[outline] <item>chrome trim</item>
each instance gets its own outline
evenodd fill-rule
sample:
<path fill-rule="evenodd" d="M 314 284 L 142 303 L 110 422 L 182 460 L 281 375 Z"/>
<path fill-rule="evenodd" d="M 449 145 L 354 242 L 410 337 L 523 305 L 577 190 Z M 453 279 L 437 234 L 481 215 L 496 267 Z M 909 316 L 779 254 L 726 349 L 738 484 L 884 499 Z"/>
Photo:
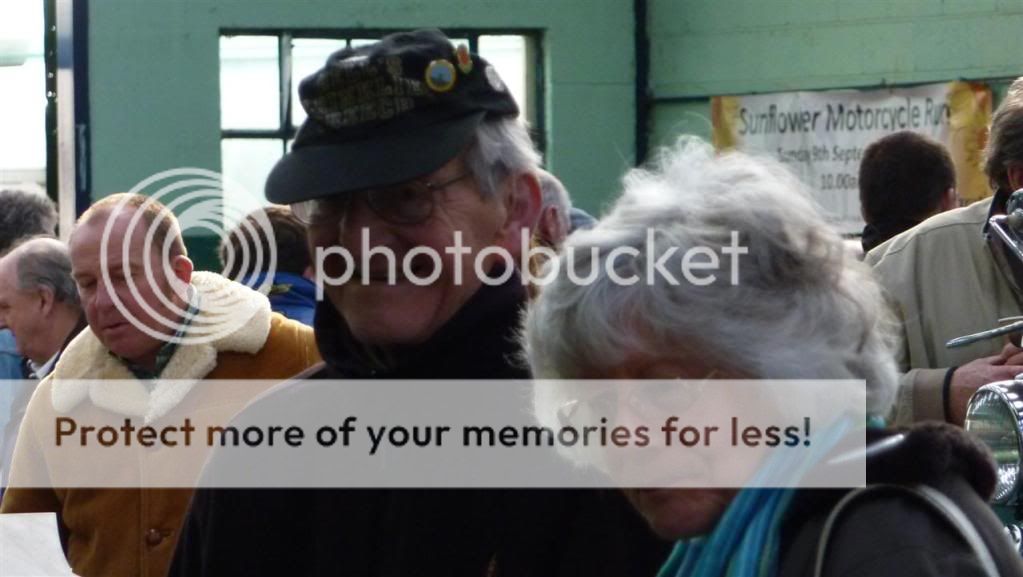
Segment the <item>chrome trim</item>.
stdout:
<path fill-rule="evenodd" d="M 1014 380 L 990 383 L 981 387 L 974 392 L 967 405 L 966 416 L 963 428 L 968 431 L 971 409 L 975 399 L 982 393 L 994 393 L 1015 416 L 1015 436 L 1020 456 L 1023 460 L 1023 381 Z M 1013 486 L 1006 497 L 1002 499 L 992 499 L 991 503 L 1004 505 L 1016 503 L 1020 494 L 1021 478 L 1023 478 L 1023 463 L 1020 463 L 1020 471 Z M 1014 403 L 1012 396 L 1016 399 Z"/>

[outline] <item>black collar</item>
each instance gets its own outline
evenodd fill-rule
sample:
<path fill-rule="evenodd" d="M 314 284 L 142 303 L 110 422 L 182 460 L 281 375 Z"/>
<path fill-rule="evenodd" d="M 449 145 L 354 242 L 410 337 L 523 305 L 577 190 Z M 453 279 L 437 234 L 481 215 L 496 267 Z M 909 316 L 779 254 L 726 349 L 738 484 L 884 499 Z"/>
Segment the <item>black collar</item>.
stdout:
<path fill-rule="evenodd" d="M 996 215 L 1004 214 L 1006 210 L 1006 206 L 1011 193 L 1007 190 L 1000 188 L 994 193 L 994 195 L 987 217 L 984 222 L 983 229 L 984 234 L 986 235 L 988 231 L 990 218 Z"/>
<path fill-rule="evenodd" d="M 355 339 L 346 323 L 328 300 L 318 302 L 314 325 L 318 347 L 328 369 L 320 376 L 337 378 L 528 378 L 528 372 L 520 366 L 516 358 L 519 349 L 514 336 L 527 296 L 519 276 L 515 273 L 506 283 L 496 286 L 483 285 L 450 320 L 425 342 L 417 345 L 384 348 L 367 346 Z"/>

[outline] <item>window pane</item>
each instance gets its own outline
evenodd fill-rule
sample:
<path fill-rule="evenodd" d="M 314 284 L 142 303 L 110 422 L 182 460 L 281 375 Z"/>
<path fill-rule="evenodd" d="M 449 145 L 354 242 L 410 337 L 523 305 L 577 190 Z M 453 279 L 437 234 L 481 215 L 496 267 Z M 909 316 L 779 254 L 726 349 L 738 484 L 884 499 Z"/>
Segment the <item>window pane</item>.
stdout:
<path fill-rule="evenodd" d="M 346 45 L 345 40 L 327 39 L 295 39 L 292 43 L 292 124 L 297 127 L 306 119 L 306 113 L 299 100 L 298 87 L 301 81 L 323 67 L 329 55 L 338 50 L 343 49 Z"/>
<path fill-rule="evenodd" d="M 39 0 L 24 2 L 0 2 L 0 97 L 0 183 L 33 183 L 45 185 L 46 149 L 45 112 L 46 106 L 45 66 L 43 58 L 44 23 L 43 3 Z"/>
<path fill-rule="evenodd" d="M 511 94 L 519 105 L 523 118 L 532 119 L 531 103 L 527 91 L 527 74 L 530 68 L 527 61 L 527 38 L 523 36 L 503 35 L 479 36 L 479 54 L 496 68 L 501 78 L 508 88 Z"/>
<path fill-rule="evenodd" d="M 0 140 L 0 170 L 29 169 L 43 169 L 46 165 L 46 143 L 45 114 L 46 106 L 45 65 L 42 56 L 28 56 L 21 66 L 0 67 L 0 120 L 0 124 L 3 128 Z"/>
<path fill-rule="evenodd" d="M 370 38 L 362 38 L 358 39 L 351 39 L 351 47 L 356 48 L 377 42 L 380 39 Z"/>
<path fill-rule="evenodd" d="M 266 178 L 276 162 L 282 157 L 283 141 L 276 139 L 222 139 L 222 170 L 224 177 L 224 201 L 225 227 L 233 226 L 248 213 L 268 204 L 265 198 L 264 189 Z"/>
<path fill-rule="evenodd" d="M 278 129 L 280 125 L 280 100 L 278 50 L 278 38 L 271 36 L 237 36 L 220 38 L 220 54 L 221 126 L 225 129 Z"/>

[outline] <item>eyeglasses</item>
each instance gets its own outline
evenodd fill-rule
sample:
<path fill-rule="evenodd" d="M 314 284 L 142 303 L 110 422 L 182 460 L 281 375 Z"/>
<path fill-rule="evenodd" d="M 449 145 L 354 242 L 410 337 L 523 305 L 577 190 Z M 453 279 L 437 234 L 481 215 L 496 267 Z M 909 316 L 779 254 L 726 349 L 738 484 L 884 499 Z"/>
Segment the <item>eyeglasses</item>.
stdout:
<path fill-rule="evenodd" d="M 344 217 L 352 202 L 359 198 L 363 199 L 372 212 L 388 223 L 402 225 L 412 225 L 419 224 L 429 219 L 433 212 L 436 202 L 435 193 L 472 175 L 467 172 L 448 180 L 437 183 L 413 180 L 390 187 L 376 188 L 290 204 L 294 216 L 307 225 L 320 226 L 337 223 Z"/>
<path fill-rule="evenodd" d="M 605 418 L 613 422 L 623 407 L 629 409 L 635 416 L 646 419 L 655 418 L 671 407 L 679 408 L 689 406 L 700 399 L 709 381 L 717 375 L 718 371 L 714 370 L 700 380 L 663 380 L 658 382 L 633 383 L 625 390 L 620 390 L 621 385 L 612 385 L 612 389 L 601 389 L 597 392 L 584 398 L 572 399 L 559 406 L 556 411 L 556 417 L 560 426 L 577 428 L 599 424 L 600 418 Z"/>

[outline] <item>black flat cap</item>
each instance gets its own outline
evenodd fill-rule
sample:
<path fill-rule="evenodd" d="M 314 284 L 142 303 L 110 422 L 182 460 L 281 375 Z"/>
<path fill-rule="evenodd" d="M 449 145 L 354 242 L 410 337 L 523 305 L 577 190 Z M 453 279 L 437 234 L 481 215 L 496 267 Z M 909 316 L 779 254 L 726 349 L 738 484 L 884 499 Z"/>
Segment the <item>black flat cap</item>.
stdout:
<path fill-rule="evenodd" d="M 266 197 L 273 203 L 286 204 L 402 182 L 431 173 L 452 159 L 468 145 L 478 124 L 485 118 L 518 116 L 518 107 L 492 65 L 462 46 L 457 48 L 438 30 L 428 29 L 390 35 L 371 45 L 344 49 L 331 55 L 323 68 L 300 82 L 299 96 L 308 116 L 298 132 L 290 152 L 275 165 L 266 182 Z"/>

